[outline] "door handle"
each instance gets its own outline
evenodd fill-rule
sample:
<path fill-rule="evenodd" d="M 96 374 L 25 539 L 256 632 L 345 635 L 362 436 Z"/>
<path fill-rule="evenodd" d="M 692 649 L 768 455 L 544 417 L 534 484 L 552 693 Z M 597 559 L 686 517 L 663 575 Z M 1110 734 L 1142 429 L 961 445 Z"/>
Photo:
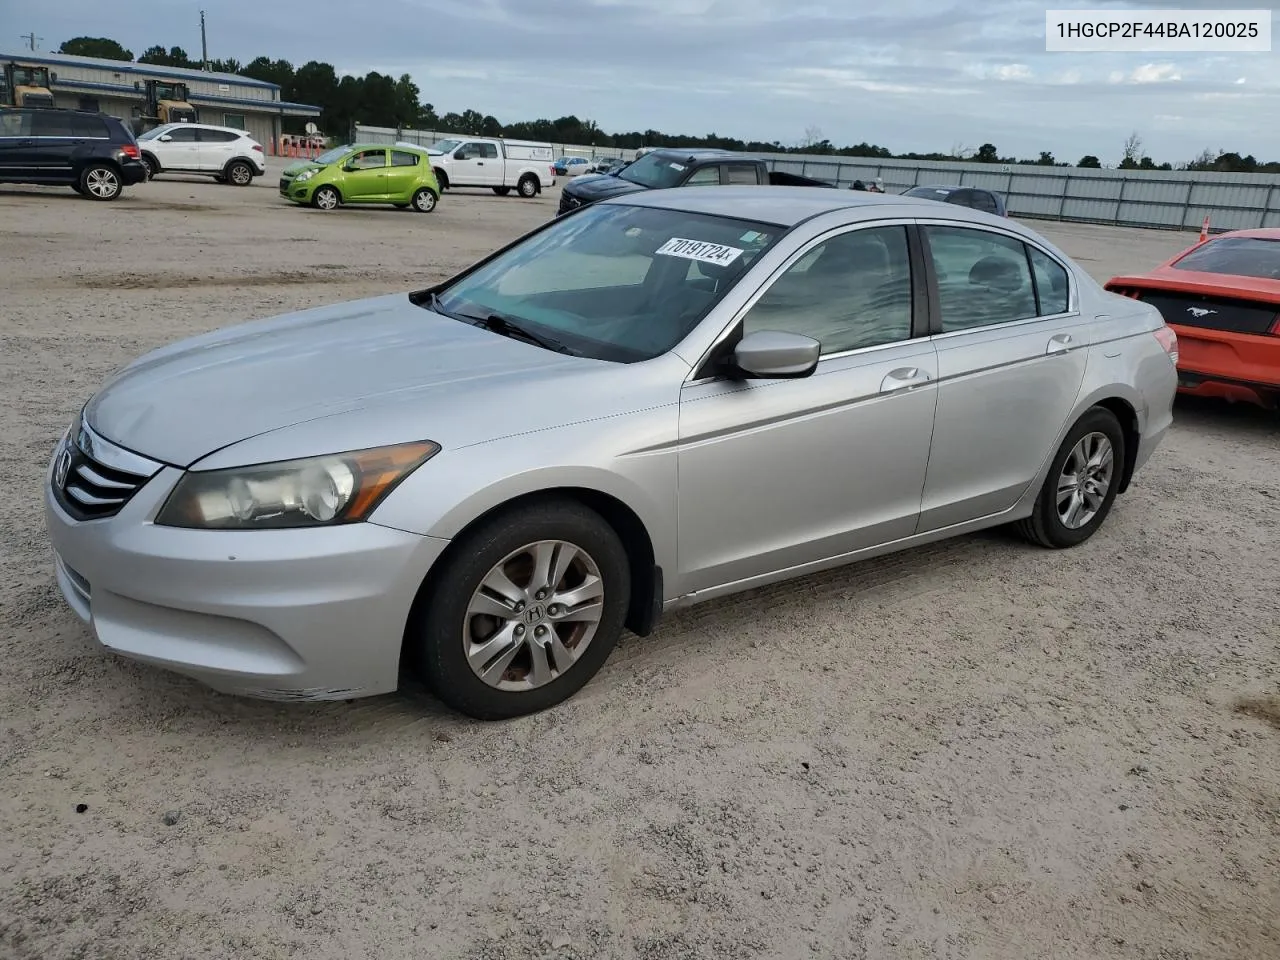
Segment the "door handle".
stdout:
<path fill-rule="evenodd" d="M 1057 334 L 1050 338 L 1046 350 L 1047 354 L 1063 353 L 1071 349 L 1073 339 L 1070 334 Z"/>
<path fill-rule="evenodd" d="M 929 382 L 931 379 L 928 373 L 918 368 L 900 368 L 892 371 L 883 379 L 880 390 L 883 394 L 911 388 Z"/>

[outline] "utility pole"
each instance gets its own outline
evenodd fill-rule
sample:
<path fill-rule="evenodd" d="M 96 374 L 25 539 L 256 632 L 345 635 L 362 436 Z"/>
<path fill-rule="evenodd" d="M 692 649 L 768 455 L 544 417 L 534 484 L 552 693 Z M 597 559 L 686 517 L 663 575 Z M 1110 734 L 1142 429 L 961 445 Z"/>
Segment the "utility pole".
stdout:
<path fill-rule="evenodd" d="M 200 16 L 202 51 L 202 70 L 209 71 L 209 66 L 205 21 L 205 12 L 201 9 Z"/>
<path fill-rule="evenodd" d="M 45 38 L 38 37 L 33 33 L 25 35 L 21 35 L 21 39 L 23 39 L 31 52 L 35 52 L 37 41 L 41 41 Z"/>

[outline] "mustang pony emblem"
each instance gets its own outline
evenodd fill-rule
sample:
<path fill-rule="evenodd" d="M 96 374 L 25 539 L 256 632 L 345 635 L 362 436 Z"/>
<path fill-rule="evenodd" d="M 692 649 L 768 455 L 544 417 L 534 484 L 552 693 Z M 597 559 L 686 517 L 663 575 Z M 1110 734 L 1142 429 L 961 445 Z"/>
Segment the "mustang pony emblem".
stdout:
<path fill-rule="evenodd" d="M 1188 307 L 1187 310 L 1191 315 L 1197 318 L 1201 318 L 1210 314 L 1214 314 L 1218 311 L 1205 308 L 1197 307 Z"/>

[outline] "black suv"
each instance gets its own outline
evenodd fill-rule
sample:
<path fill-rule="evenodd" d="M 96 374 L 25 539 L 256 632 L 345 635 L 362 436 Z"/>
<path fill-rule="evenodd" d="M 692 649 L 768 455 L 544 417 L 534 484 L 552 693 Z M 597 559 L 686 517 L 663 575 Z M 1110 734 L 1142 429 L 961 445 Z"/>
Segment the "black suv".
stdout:
<path fill-rule="evenodd" d="M 86 197 L 97 200 L 113 200 L 120 196 L 124 186 L 144 182 L 147 172 L 134 136 L 120 120 L 103 114 L 51 108 L 0 108 L 0 183 L 24 183 L 69 186 Z"/>

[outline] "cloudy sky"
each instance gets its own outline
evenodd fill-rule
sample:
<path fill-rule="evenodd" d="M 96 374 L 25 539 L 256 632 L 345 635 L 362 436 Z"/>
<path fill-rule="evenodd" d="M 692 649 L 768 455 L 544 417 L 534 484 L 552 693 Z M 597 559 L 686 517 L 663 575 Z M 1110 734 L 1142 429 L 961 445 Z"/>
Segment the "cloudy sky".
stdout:
<path fill-rule="evenodd" d="M 1072 162 L 1089 152 L 1112 164 L 1120 159 L 1125 138 L 1135 129 L 1156 161 L 1187 161 L 1208 147 L 1280 160 L 1280 127 L 1270 121 L 1280 103 L 1275 54 L 1045 53 L 1045 7 L 1128 10 L 1245 7 L 1252 0 L 1094 0 L 1090 2 L 1025 0 L 691 0 L 376 0 L 365 5 L 355 0 L 209 0 L 207 9 L 210 56 L 249 60 L 258 55 L 330 62 L 341 72 L 410 73 L 439 112 L 474 108 L 506 122 L 574 114 L 611 131 L 653 128 L 687 134 L 713 133 L 793 143 L 815 129 L 837 144 L 868 141 L 899 151 L 944 150 L 993 142 L 1002 154 L 1034 157 L 1043 149 Z M 181 46 L 198 57 L 200 44 L 198 0 L 135 0 L 105 7 L 99 0 L 59 0 L 17 12 L 18 0 L 0 0 L 1 19 L 15 33 L 34 29 L 45 51 L 76 35 L 111 36 L 138 54 L 153 43 Z M 0 47 L 14 49 L 17 37 L 4 37 Z"/>

